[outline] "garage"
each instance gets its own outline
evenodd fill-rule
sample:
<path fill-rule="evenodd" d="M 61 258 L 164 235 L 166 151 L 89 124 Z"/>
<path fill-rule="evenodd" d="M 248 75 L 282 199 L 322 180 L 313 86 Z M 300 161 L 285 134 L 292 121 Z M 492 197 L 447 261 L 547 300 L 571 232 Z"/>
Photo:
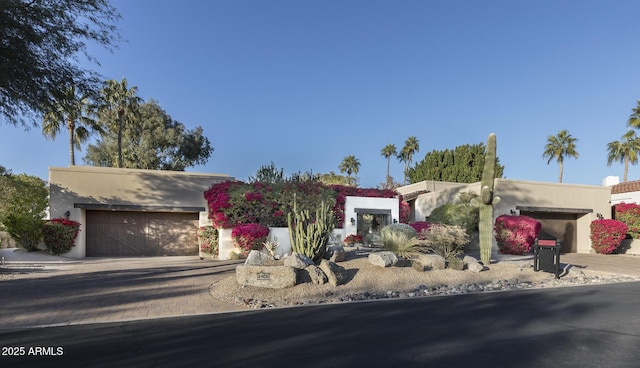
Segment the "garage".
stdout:
<path fill-rule="evenodd" d="M 185 256 L 198 255 L 197 235 L 199 212 L 158 212 L 124 211 L 86 210 L 86 257 L 128 257 L 151 256 Z"/>
<path fill-rule="evenodd" d="M 566 253 L 577 253 L 577 222 L 580 217 L 592 212 L 592 209 L 556 208 L 521 206 L 516 206 L 521 215 L 529 216 L 541 222 L 542 228 L 538 238 L 543 239 L 558 239 L 561 243 L 561 252 Z"/>

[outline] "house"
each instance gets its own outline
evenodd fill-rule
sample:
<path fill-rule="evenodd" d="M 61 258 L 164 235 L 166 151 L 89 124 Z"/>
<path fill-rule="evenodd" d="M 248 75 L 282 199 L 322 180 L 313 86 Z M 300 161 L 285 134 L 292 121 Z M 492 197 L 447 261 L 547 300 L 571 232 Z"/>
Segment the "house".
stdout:
<path fill-rule="evenodd" d="M 494 219 L 500 215 L 516 213 L 537 219 L 542 223 L 541 238 L 560 239 L 562 252 L 591 253 L 590 228 L 591 222 L 599 217 L 611 218 L 611 210 L 612 188 L 607 186 L 577 185 L 571 184 L 525 181 L 506 179 L 494 179 L 494 194 L 502 199 L 494 207 Z M 425 181 L 398 188 L 398 192 L 409 202 L 412 212 L 411 221 L 427 221 L 432 210 L 445 203 L 456 200 L 461 192 L 471 192 L 480 193 L 481 182 L 468 184 L 444 182 Z M 476 240 L 467 249 L 477 249 L 478 245 Z M 494 238 L 493 250 L 497 252 L 498 248 Z"/>
<path fill-rule="evenodd" d="M 608 177 L 605 179 L 603 184 L 611 187 L 611 204 L 613 205 L 624 202 L 627 203 L 635 203 L 640 204 L 640 180 L 633 181 L 629 181 L 621 183 L 619 182 L 619 178 L 614 176 L 615 177 Z"/>
<path fill-rule="evenodd" d="M 198 255 L 197 228 L 209 223 L 206 201 L 202 193 L 216 182 L 235 179 L 227 175 L 169 171 L 124 169 L 86 166 L 49 167 L 50 203 L 50 218 L 65 217 L 79 222 L 81 226 L 75 247 L 65 255 L 71 258 L 186 255 Z"/>

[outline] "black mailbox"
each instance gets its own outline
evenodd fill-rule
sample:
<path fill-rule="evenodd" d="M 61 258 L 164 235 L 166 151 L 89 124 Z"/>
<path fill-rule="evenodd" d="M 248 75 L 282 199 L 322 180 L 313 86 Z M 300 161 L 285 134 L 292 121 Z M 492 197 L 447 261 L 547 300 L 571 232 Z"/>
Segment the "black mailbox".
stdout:
<path fill-rule="evenodd" d="M 542 240 L 536 239 L 533 247 L 534 255 L 534 271 L 542 271 L 554 273 L 558 280 L 560 273 L 560 242 L 557 240 Z"/>

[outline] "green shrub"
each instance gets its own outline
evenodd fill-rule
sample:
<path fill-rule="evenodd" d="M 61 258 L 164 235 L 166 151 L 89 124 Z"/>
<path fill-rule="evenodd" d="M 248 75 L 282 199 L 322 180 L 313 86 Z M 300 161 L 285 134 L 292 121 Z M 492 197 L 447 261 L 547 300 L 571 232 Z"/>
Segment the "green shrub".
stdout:
<path fill-rule="evenodd" d="M 393 224 L 390 224 L 383 227 L 380 231 L 380 234 L 384 239 L 385 233 L 403 233 L 409 238 L 413 237 L 417 237 L 418 235 L 415 229 L 411 226 L 407 224 L 401 223 L 397 223 Z"/>
<path fill-rule="evenodd" d="M 3 224 L 5 227 L 7 232 L 16 243 L 20 247 L 30 252 L 38 250 L 38 246 L 42 238 L 42 232 L 43 220 L 38 217 L 34 217 L 27 214 L 10 214 L 3 219 Z"/>
<path fill-rule="evenodd" d="M 460 226 L 440 225 L 433 225 L 423 233 L 425 238 L 422 242 L 424 247 L 428 250 L 445 258 L 446 262 L 458 257 L 463 253 L 464 246 L 469 243 L 469 235 Z"/>
<path fill-rule="evenodd" d="M 479 209 L 477 205 L 474 205 L 474 198 L 479 197 L 476 193 L 464 192 L 459 194 L 459 198 L 456 202 L 447 203 L 436 208 L 432 211 L 429 217 L 429 222 L 447 225 L 458 226 L 464 229 L 468 235 L 478 231 L 479 213 Z"/>
<path fill-rule="evenodd" d="M 79 231 L 80 223 L 72 220 L 59 218 L 46 221 L 44 223 L 42 229 L 44 243 L 49 252 L 54 255 L 64 254 L 70 251 L 75 244 L 75 240 Z"/>

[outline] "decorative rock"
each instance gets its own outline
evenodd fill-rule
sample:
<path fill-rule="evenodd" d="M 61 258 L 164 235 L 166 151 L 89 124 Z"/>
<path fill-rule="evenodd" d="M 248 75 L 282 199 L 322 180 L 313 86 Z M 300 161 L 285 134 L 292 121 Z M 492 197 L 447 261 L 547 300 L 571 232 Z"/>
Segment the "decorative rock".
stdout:
<path fill-rule="evenodd" d="M 269 254 L 256 250 L 251 250 L 244 263 L 245 266 L 273 266 L 277 263 Z"/>
<path fill-rule="evenodd" d="M 236 268 L 236 279 L 238 283 L 244 286 L 253 286 L 265 288 L 281 289 L 295 286 L 297 277 L 297 273 L 295 268 L 287 266 L 250 266 L 238 265 Z"/>
<path fill-rule="evenodd" d="M 418 254 L 412 259 L 414 263 L 414 269 L 420 270 L 420 265 L 422 265 L 422 270 L 441 270 L 445 268 L 446 262 L 443 256 L 433 254 Z"/>
<path fill-rule="evenodd" d="M 345 261 L 346 257 L 346 253 L 345 253 L 344 249 L 340 250 L 334 250 L 330 258 L 330 261 L 335 262 L 341 262 Z"/>
<path fill-rule="evenodd" d="M 384 251 L 380 252 L 376 252 L 369 254 L 368 259 L 370 264 L 382 267 L 387 267 L 395 265 L 398 261 L 398 257 L 392 252 L 388 251 Z"/>
<path fill-rule="evenodd" d="M 313 284 L 322 285 L 328 282 L 328 278 L 326 274 L 318 267 L 314 265 L 311 265 L 306 268 L 307 269 L 301 270 L 308 273 L 310 280 Z"/>
<path fill-rule="evenodd" d="M 313 265 L 314 263 L 309 257 L 303 254 L 293 253 L 292 255 L 284 259 L 284 264 L 285 266 L 289 266 L 298 269 L 303 269 L 310 265 Z"/>
<path fill-rule="evenodd" d="M 336 286 L 341 285 L 345 283 L 347 279 L 347 274 L 346 270 L 342 267 L 333 262 L 323 259 L 321 262 L 319 267 L 324 273 L 327 276 L 329 284 L 335 287 Z"/>
<path fill-rule="evenodd" d="M 472 271 L 473 272 L 478 273 L 484 270 L 484 266 L 481 264 L 479 262 L 476 258 L 469 256 L 464 256 L 463 261 L 468 270 Z"/>

